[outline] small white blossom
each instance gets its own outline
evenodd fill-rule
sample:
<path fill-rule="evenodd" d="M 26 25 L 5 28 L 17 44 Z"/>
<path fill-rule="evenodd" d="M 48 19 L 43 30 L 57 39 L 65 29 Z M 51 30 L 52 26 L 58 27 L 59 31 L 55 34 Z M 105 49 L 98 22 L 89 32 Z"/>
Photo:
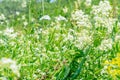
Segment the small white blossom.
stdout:
<path fill-rule="evenodd" d="M 23 15 L 22 18 L 22 20 L 25 20 L 25 15 Z"/>
<path fill-rule="evenodd" d="M 18 17 L 20 14 L 20 12 L 17 11 L 16 14 Z"/>
<path fill-rule="evenodd" d="M 10 37 L 10 38 L 14 38 L 17 37 L 17 33 L 15 33 L 13 28 L 6 28 L 4 31 L 4 35 Z"/>
<path fill-rule="evenodd" d="M 73 24 L 75 24 L 79 27 L 86 27 L 90 28 L 91 27 L 91 23 L 89 19 L 89 16 L 84 14 L 85 13 L 81 10 L 79 10 L 75 11 L 74 14 L 73 12 L 71 16 L 72 16 L 71 20 L 76 23 Z"/>
<path fill-rule="evenodd" d="M 22 23 L 25 25 L 23 26 L 27 26 L 28 24 L 28 22 L 26 21 Z"/>
<path fill-rule="evenodd" d="M 98 49 L 104 51 L 111 50 L 112 48 L 113 43 L 112 39 L 106 39 L 102 41 L 100 45 L 99 47 L 98 45 Z"/>
<path fill-rule="evenodd" d="M 68 8 L 66 6 L 63 8 L 63 12 L 66 13 L 68 12 Z"/>
<path fill-rule="evenodd" d="M 108 33 L 111 33 L 113 29 L 113 25 L 115 24 L 116 20 L 117 19 L 115 19 L 110 16 L 111 14 L 112 8 L 109 2 L 110 1 L 104 0 L 106 1 L 100 1 L 99 5 L 94 5 L 92 8 L 91 14 L 95 15 L 94 16 L 93 18 L 95 21 L 95 25 L 96 29 L 98 27 L 105 27 L 107 29 Z"/>
<path fill-rule="evenodd" d="M 6 18 L 4 14 L 1 14 L 0 16 L 0 20 L 5 20 Z"/>
<path fill-rule="evenodd" d="M 0 44 L 4 44 L 4 40 L 0 39 Z"/>
<path fill-rule="evenodd" d="M 116 35 L 115 37 L 115 41 L 120 41 L 120 35 Z"/>
<path fill-rule="evenodd" d="M 38 20 L 51 20 L 51 19 L 49 15 L 45 15 L 43 16 Z"/>
<path fill-rule="evenodd" d="M 1 65 L 0 63 L 0 66 L 6 66 L 12 70 L 14 74 L 16 74 L 19 78 L 20 76 L 20 75 L 18 67 L 16 64 L 16 62 L 9 58 L 2 58 L 0 61 Z"/>
<path fill-rule="evenodd" d="M 27 2 L 24 0 L 23 1 L 21 5 L 24 9 L 27 5 Z"/>
<path fill-rule="evenodd" d="M 92 0 L 86 0 L 85 3 L 86 6 L 91 6 Z"/>
<path fill-rule="evenodd" d="M 105 16 L 109 16 L 110 14 L 110 10 L 111 12 L 112 8 L 109 2 L 110 1 L 105 0 L 104 1 L 100 1 L 99 5 L 94 5 L 92 8 L 92 12 L 94 15 Z"/>
<path fill-rule="evenodd" d="M 60 15 L 59 16 L 54 18 L 58 21 L 66 21 L 68 20 L 64 17 Z"/>

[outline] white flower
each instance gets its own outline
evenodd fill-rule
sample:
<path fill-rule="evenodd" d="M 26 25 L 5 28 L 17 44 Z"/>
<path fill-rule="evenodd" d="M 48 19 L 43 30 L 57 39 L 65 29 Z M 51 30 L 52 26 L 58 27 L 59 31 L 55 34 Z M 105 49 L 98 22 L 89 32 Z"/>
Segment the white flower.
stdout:
<path fill-rule="evenodd" d="M 0 80 L 9 80 L 5 77 L 0 77 Z"/>
<path fill-rule="evenodd" d="M 27 26 L 28 24 L 28 22 L 26 21 L 22 23 L 25 25 L 23 26 Z"/>
<path fill-rule="evenodd" d="M 25 20 L 25 15 L 23 15 L 22 18 L 22 20 Z"/>
<path fill-rule="evenodd" d="M 112 48 L 113 43 L 112 39 L 106 39 L 102 41 L 100 45 L 99 47 L 98 45 L 98 49 L 104 51 L 111 50 Z"/>
<path fill-rule="evenodd" d="M 6 19 L 4 14 L 1 14 L 0 16 L 0 20 L 5 20 Z"/>
<path fill-rule="evenodd" d="M 17 75 L 19 78 L 20 76 L 20 75 L 18 67 L 16 64 L 16 62 L 9 58 L 2 58 L 0 61 L 1 65 L 0 63 L 0 66 L 4 66 L 2 67 L 6 66 L 11 69 L 13 73 Z"/>
<path fill-rule="evenodd" d="M 92 7 L 92 12 L 94 15 L 105 16 L 109 16 L 110 14 L 110 10 L 111 12 L 112 8 L 109 2 L 110 1 L 105 0 L 104 1 L 100 1 L 99 5 L 97 7 L 96 5 Z"/>
<path fill-rule="evenodd" d="M 12 28 L 6 28 L 4 31 L 4 35 L 9 37 L 12 38 L 13 38 L 17 37 L 17 33 L 14 33 L 14 29 Z"/>
<path fill-rule="evenodd" d="M 69 39 L 70 37 L 69 41 L 70 39 L 71 41 L 77 48 L 82 49 L 91 44 L 92 42 L 92 37 L 89 33 L 88 30 L 84 30 L 84 29 L 79 33 L 74 33 L 75 36 L 73 38 L 73 35 L 70 35 Z"/>
<path fill-rule="evenodd" d="M 59 16 L 54 18 L 58 21 L 66 21 L 68 20 L 64 17 L 60 15 Z"/>
<path fill-rule="evenodd" d="M 20 14 L 20 12 L 17 11 L 16 14 L 18 17 Z"/>
<path fill-rule="evenodd" d="M 27 5 L 27 2 L 24 0 L 23 1 L 21 5 L 24 9 Z"/>
<path fill-rule="evenodd" d="M 51 20 L 51 19 L 49 15 L 45 15 L 43 16 L 38 20 Z"/>
<path fill-rule="evenodd" d="M 91 15 L 92 14 L 95 16 L 93 18 L 95 22 L 95 26 L 96 28 L 99 27 L 105 27 L 107 29 L 108 33 L 111 33 L 113 29 L 113 25 L 115 24 L 116 20 L 116 19 L 111 17 L 111 14 L 112 8 L 109 2 L 110 1 L 104 0 L 106 1 L 100 1 L 99 5 L 96 5 L 92 7 Z"/>
<path fill-rule="evenodd" d="M 13 33 L 14 31 L 14 29 L 12 28 L 6 28 L 4 32 L 4 34 L 8 35 L 9 34 Z"/>
<path fill-rule="evenodd" d="M 120 35 L 116 35 L 115 37 L 115 41 L 120 41 Z"/>
<path fill-rule="evenodd" d="M 4 40 L 0 39 L 0 44 L 4 44 Z"/>
<path fill-rule="evenodd" d="M 92 0 L 86 0 L 85 3 L 86 6 L 91 6 L 91 4 Z"/>
<path fill-rule="evenodd" d="M 73 12 L 71 16 L 72 16 L 71 20 L 76 23 L 73 24 L 75 24 L 79 27 L 86 27 L 90 28 L 91 27 L 91 23 L 89 19 L 89 16 L 84 14 L 85 13 L 81 10 L 79 10 L 75 11 L 74 14 Z"/>
<path fill-rule="evenodd" d="M 63 8 L 63 12 L 66 13 L 68 12 L 68 8 L 66 6 Z"/>

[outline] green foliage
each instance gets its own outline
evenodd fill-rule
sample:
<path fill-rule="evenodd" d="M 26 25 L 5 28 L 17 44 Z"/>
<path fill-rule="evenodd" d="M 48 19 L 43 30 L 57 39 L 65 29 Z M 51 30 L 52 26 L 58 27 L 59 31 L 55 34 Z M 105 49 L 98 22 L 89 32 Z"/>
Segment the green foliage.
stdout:
<path fill-rule="evenodd" d="M 0 79 L 5 80 L 3 79 L 12 80 L 105 80 L 114 80 L 113 76 L 107 71 L 108 67 L 104 64 L 106 60 L 110 61 L 117 56 L 120 52 L 120 18 L 119 20 L 120 12 L 120 0 L 109 0 L 112 10 L 109 15 L 106 16 L 107 13 L 103 13 L 105 17 L 101 16 L 102 12 L 96 16 L 91 11 L 93 10 L 93 6 L 98 5 L 101 0 L 92 0 L 91 4 L 90 6 L 85 4 L 86 0 L 57 0 L 51 4 L 49 0 L 44 0 L 40 1 L 32 0 L 3 0 L 0 4 Z M 18 66 L 20 68 L 14 73 L 15 66 L 11 67 L 11 61 L 13 61 L 14 65 Z M 51 19 L 46 19 L 40 20 L 44 15 L 48 15 Z M 80 10 L 85 13 L 81 16 L 82 12 L 75 15 L 75 11 L 81 12 Z M 89 27 L 84 26 L 84 24 L 88 24 L 90 20 L 91 26 Z M 116 75 L 115 79 L 120 78 L 119 75 Z M 2 61 L 3 58 L 5 58 L 6 62 Z M 20 76 L 17 76 L 16 72 L 20 74 Z M 72 14 L 76 16 L 78 17 L 73 17 Z M 103 11 L 108 9 L 104 8 Z M 80 15 L 82 18 L 78 18 Z M 105 26 L 109 24 L 109 27 Z M 88 44 L 89 39 L 90 37 L 90 41 Z M 101 25 L 105 23 L 106 25 Z M 24 5 L 25 7 L 20 6 Z M 60 20 L 62 16 L 62 20 Z M 88 18 L 88 22 L 86 18 Z M 99 19 L 98 21 L 95 19 Z M 26 3 L 23 2 L 26 1 Z"/>

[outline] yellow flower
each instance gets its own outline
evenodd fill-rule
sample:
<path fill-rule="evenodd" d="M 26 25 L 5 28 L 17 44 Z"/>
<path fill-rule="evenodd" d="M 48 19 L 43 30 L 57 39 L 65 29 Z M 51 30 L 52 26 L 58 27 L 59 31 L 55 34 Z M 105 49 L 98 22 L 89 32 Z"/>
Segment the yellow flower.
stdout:
<path fill-rule="evenodd" d="M 104 65 L 107 65 L 107 69 L 106 70 L 109 75 L 111 75 L 114 80 L 116 80 L 117 77 L 115 76 L 119 75 L 120 77 L 120 53 L 117 53 L 117 54 L 116 58 L 114 58 L 110 61 L 106 60 L 104 63 Z"/>

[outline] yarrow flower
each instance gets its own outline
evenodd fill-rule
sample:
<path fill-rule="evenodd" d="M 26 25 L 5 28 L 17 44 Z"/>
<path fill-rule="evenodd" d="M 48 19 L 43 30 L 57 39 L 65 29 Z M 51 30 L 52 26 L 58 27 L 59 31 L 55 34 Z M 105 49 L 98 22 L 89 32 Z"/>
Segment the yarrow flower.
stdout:
<path fill-rule="evenodd" d="M 105 0 L 104 1 L 100 1 L 99 5 L 94 5 L 92 8 L 92 12 L 95 16 L 96 15 L 107 17 L 106 16 L 108 17 L 110 14 L 110 10 L 111 12 L 112 8 L 109 2 L 110 1 Z"/>
<path fill-rule="evenodd" d="M 83 49 L 92 43 L 92 36 L 90 35 L 88 30 L 83 29 L 80 33 L 76 32 L 73 31 L 75 30 L 70 30 L 69 34 L 68 32 L 68 36 L 66 41 L 68 41 L 68 40 L 72 42 L 75 46 L 76 47 L 80 49 Z M 70 33 L 71 32 L 73 32 L 73 34 Z"/>
<path fill-rule="evenodd" d="M 99 47 L 98 45 L 98 49 L 103 51 L 107 51 L 112 49 L 113 42 L 112 39 L 106 39 L 102 41 L 100 45 Z"/>
<path fill-rule="evenodd" d="M 120 41 L 120 35 L 116 35 L 115 37 L 115 41 L 118 42 Z"/>
<path fill-rule="evenodd" d="M 23 8 L 27 7 L 27 2 L 24 0 L 23 1 L 21 5 L 22 7 Z"/>
<path fill-rule="evenodd" d="M 113 27 L 114 23 L 115 25 L 116 19 L 111 17 L 112 8 L 109 2 L 110 1 L 105 0 L 104 1 L 100 1 L 99 5 L 96 5 L 92 6 L 92 9 L 91 14 L 95 16 L 93 18 L 95 22 L 95 27 L 98 28 L 96 27 L 101 27 L 101 26 L 106 28 L 109 34 L 110 32 L 111 34 Z"/>
<path fill-rule="evenodd" d="M 1 14 L 0 16 L 0 20 L 5 20 L 6 18 L 4 14 Z"/>
<path fill-rule="evenodd" d="M 2 58 L 0 61 L 0 68 L 2 68 L 6 67 L 12 70 L 12 72 L 16 75 L 18 76 L 16 77 L 20 77 L 19 68 L 16 63 L 16 62 L 9 58 Z"/>
<path fill-rule="evenodd" d="M 49 15 L 45 15 L 43 16 L 38 20 L 51 20 L 51 19 Z"/>
<path fill-rule="evenodd" d="M 59 16 L 54 18 L 58 21 L 66 21 L 68 20 L 64 17 L 60 15 Z"/>
<path fill-rule="evenodd" d="M 87 30 L 82 30 L 81 32 L 77 34 L 77 37 L 74 43 L 74 45 L 80 49 L 83 49 L 92 43 L 92 37 Z"/>
<path fill-rule="evenodd" d="M 68 8 L 66 6 L 63 8 L 63 12 L 66 13 L 68 12 Z"/>
<path fill-rule="evenodd" d="M 20 14 L 20 12 L 16 11 L 16 15 L 19 16 Z"/>
<path fill-rule="evenodd" d="M 74 22 L 72 23 L 75 24 L 79 27 L 86 27 L 90 28 L 91 27 L 91 23 L 89 19 L 89 17 L 90 16 L 86 15 L 85 14 L 82 10 L 78 10 L 74 12 L 73 12 L 71 16 L 72 18 L 70 19 Z"/>
<path fill-rule="evenodd" d="M 26 21 L 22 23 L 25 25 L 23 26 L 27 26 L 28 24 L 28 22 Z"/>
<path fill-rule="evenodd" d="M 4 31 L 4 35 L 8 37 L 13 38 L 17 37 L 17 33 L 15 33 L 13 28 L 6 28 Z"/>
<path fill-rule="evenodd" d="M 86 0 L 85 3 L 86 6 L 91 6 L 92 0 Z"/>

